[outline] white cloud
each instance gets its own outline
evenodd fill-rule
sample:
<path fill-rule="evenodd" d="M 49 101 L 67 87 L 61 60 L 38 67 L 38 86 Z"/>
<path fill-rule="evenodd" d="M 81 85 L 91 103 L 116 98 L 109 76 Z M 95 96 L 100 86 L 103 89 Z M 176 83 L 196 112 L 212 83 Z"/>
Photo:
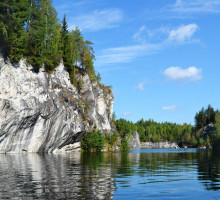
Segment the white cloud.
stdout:
<path fill-rule="evenodd" d="M 166 111 L 171 110 L 173 111 L 177 109 L 177 106 L 176 105 L 172 105 L 170 106 L 166 106 L 162 107 L 162 110 Z"/>
<path fill-rule="evenodd" d="M 146 28 L 145 26 L 140 27 L 139 31 L 138 32 L 134 34 L 133 39 L 141 41 L 143 43 L 128 46 L 124 46 L 112 48 L 104 49 L 101 53 L 97 55 L 95 64 L 97 65 L 95 66 L 101 66 L 106 64 L 123 63 L 127 63 L 132 61 L 140 57 L 141 57 L 153 54 L 161 50 L 173 45 L 181 45 L 187 43 L 196 42 L 193 38 L 194 33 L 198 30 L 198 25 L 194 24 L 190 24 L 188 25 L 183 25 L 177 28 L 173 29 L 164 28 L 158 29 L 156 31 L 158 35 L 159 29 L 161 33 L 161 34 L 166 35 L 165 40 L 164 38 L 158 42 L 154 43 L 152 42 L 146 43 L 146 40 L 142 37 L 144 32 L 145 34 L 150 33 Z"/>
<path fill-rule="evenodd" d="M 172 67 L 168 68 L 163 72 L 163 73 L 165 77 L 167 80 L 176 81 L 196 81 L 201 79 L 202 77 L 202 70 L 201 68 L 197 68 L 193 66 L 185 69 L 183 69 L 177 66 Z"/>
<path fill-rule="evenodd" d="M 140 90 L 141 91 L 145 89 L 144 87 L 145 83 L 145 80 L 144 82 L 138 84 L 134 89 L 136 90 Z"/>
<path fill-rule="evenodd" d="M 75 26 L 79 26 L 82 30 L 97 31 L 103 29 L 115 28 L 115 27 L 119 26 L 119 22 L 121 22 L 123 18 L 123 16 L 122 11 L 116 8 L 112 9 L 98 10 L 96 10 L 91 13 L 77 17 L 71 20 L 74 22 L 74 25 L 70 26 L 70 29 L 74 28 Z"/>
<path fill-rule="evenodd" d="M 133 35 L 133 40 L 136 41 L 143 43 L 147 42 L 146 41 L 145 36 L 146 38 L 146 28 L 144 24 L 143 26 L 141 26 L 137 32 Z"/>
<path fill-rule="evenodd" d="M 161 40 L 161 38 L 168 35 L 170 31 L 168 27 L 162 27 L 155 29 L 151 30 L 147 29 L 145 25 L 144 25 L 142 26 L 141 26 L 137 32 L 133 35 L 133 39 L 135 42 L 139 42 L 143 44 L 145 44 L 148 40 L 148 42 L 154 39 L 159 40 Z"/>
<path fill-rule="evenodd" d="M 121 115 L 126 116 L 130 116 L 134 113 L 130 112 L 125 112 Z"/>
<path fill-rule="evenodd" d="M 96 58 L 96 63 L 94 63 L 98 66 L 107 64 L 122 63 L 127 63 L 132 61 L 142 56 L 154 53 L 155 51 L 159 50 L 160 47 L 158 45 L 150 44 L 142 44 L 140 45 L 122 46 L 121 47 L 111 48 L 106 49 L 102 51 L 101 55 L 98 55 Z"/>
<path fill-rule="evenodd" d="M 183 43 L 190 40 L 191 38 L 198 29 L 198 25 L 196 24 L 188 24 L 190 25 L 181 26 L 176 29 L 174 29 L 169 32 L 168 41 L 171 42 Z"/>
<path fill-rule="evenodd" d="M 219 13 L 220 11 L 220 1 L 218 0 L 182 0 L 176 0 L 176 3 L 170 6 L 170 11 L 180 13 L 215 13 Z"/>

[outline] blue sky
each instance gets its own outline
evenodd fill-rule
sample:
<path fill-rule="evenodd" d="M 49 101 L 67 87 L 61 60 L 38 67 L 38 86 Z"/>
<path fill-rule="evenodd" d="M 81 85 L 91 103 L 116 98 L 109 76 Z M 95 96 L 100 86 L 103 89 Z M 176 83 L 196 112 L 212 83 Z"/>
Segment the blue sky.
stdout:
<path fill-rule="evenodd" d="M 220 108 L 220 0 L 125 0 L 82 0 L 61 0 L 54 0 L 53 3 L 58 12 L 58 16 L 61 20 L 66 13 L 69 29 L 79 26 L 85 38 L 94 42 L 94 47 L 96 54 L 95 68 L 101 75 L 103 84 L 112 85 L 115 99 L 114 108 L 117 118 L 124 118 L 135 122 L 141 118 L 148 119 L 153 119 L 158 122 L 167 121 L 181 123 L 190 123 L 194 124 L 194 117 L 196 112 L 210 104 L 215 108 Z"/>

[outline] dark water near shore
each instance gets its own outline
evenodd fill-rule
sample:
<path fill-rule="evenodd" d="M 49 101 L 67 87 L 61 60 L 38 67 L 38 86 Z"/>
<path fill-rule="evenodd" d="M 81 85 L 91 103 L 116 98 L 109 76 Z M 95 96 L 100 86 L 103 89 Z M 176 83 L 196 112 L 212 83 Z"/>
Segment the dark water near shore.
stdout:
<path fill-rule="evenodd" d="M 136 150 L 128 152 L 118 153 L 79 153 L 59 155 L 53 155 L 43 154 L 45 155 L 31 154 L 0 155 L 0 199 L 93 199 L 133 199 L 193 199 L 220 199 L 220 155 L 207 150 L 185 149 L 157 149 L 147 150 Z"/>

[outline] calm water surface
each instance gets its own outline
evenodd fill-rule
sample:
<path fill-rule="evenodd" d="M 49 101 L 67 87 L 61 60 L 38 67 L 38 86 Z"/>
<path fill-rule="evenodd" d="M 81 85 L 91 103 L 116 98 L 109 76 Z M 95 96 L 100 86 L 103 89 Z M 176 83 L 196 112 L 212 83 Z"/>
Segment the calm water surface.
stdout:
<path fill-rule="evenodd" d="M 207 150 L 185 149 L 165 149 L 161 150 L 157 149 L 137 150 L 119 153 L 74 153 L 62 155 L 32 154 L 0 155 L 0 199 L 103 199 L 133 199 L 192 199 L 196 200 L 207 199 L 220 199 L 220 155 Z"/>

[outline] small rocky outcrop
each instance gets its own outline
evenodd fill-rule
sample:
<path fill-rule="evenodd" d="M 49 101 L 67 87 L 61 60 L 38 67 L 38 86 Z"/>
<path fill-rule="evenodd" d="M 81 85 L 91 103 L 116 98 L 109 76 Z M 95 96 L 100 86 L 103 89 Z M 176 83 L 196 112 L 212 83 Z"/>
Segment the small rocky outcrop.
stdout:
<path fill-rule="evenodd" d="M 180 147 L 176 144 L 178 143 L 163 142 L 151 143 L 153 142 L 143 142 L 142 144 L 141 142 L 140 148 L 143 149 L 152 149 L 167 148 L 178 148 Z"/>
<path fill-rule="evenodd" d="M 208 137 L 206 136 L 211 136 L 214 132 L 215 134 L 216 129 L 215 125 L 212 123 L 209 124 L 203 128 L 202 132 L 200 136 L 201 137 L 205 138 L 204 139 Z"/>
<path fill-rule="evenodd" d="M 131 150 L 132 149 L 140 149 L 141 145 L 139 138 L 139 136 L 137 132 L 135 131 L 133 131 L 131 135 L 132 137 L 133 138 L 128 138 L 128 144 Z"/>
<path fill-rule="evenodd" d="M 107 87 L 96 82 L 91 82 L 87 74 L 78 74 L 77 79 L 84 83 L 80 89 L 73 86 L 69 79 L 69 74 L 65 71 L 62 62 L 52 74 L 47 74 L 43 69 L 38 73 L 34 73 L 31 66 L 22 60 L 15 66 L 9 62 L 5 63 L 1 55 L 0 58 L 0 153 L 35 152 L 61 152 L 63 148 L 79 141 L 84 133 L 92 131 L 95 127 L 103 132 L 109 132 L 112 130 L 111 121 L 113 110 L 113 103 L 114 99 L 111 90 Z"/>

